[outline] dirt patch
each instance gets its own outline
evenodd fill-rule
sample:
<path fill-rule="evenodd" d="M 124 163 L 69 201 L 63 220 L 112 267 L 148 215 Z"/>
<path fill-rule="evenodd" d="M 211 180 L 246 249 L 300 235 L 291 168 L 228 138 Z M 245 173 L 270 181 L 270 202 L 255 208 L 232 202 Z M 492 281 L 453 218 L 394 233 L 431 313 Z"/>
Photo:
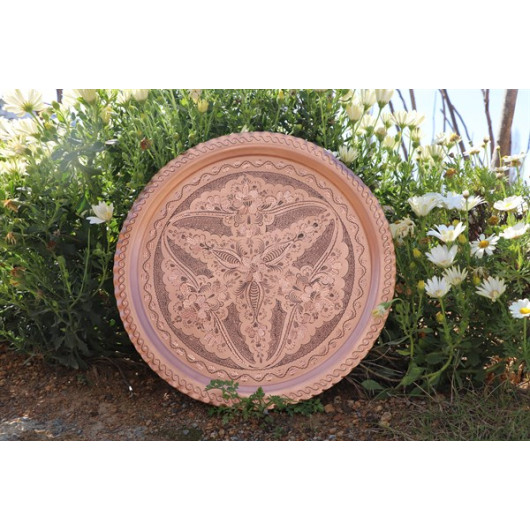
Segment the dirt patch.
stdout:
<path fill-rule="evenodd" d="M 143 362 L 134 360 L 96 363 L 85 372 L 78 372 L 12 353 L 0 353 L 0 440 L 234 440 L 389 440 L 398 439 L 392 427 L 394 422 L 418 404 L 407 399 L 369 400 L 360 398 L 352 383 L 343 381 L 319 397 L 326 411 L 306 416 L 271 412 L 265 420 L 232 420 L 224 424 L 223 418 L 210 416 L 210 406 L 194 400 L 174 389 L 150 370 Z"/>

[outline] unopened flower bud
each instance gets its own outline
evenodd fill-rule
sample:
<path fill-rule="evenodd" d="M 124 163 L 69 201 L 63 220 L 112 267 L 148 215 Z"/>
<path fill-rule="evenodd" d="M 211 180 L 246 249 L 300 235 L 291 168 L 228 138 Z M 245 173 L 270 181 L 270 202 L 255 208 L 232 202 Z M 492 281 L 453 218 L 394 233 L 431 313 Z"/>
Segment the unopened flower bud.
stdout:
<path fill-rule="evenodd" d="M 416 248 L 414 248 L 413 251 L 413 256 L 417 259 L 421 257 L 422 255 L 422 254 L 420 250 Z"/>
<path fill-rule="evenodd" d="M 464 234 L 460 234 L 458 237 L 458 242 L 462 244 L 465 244 L 467 240 Z"/>
<path fill-rule="evenodd" d="M 200 99 L 197 104 L 197 107 L 200 113 L 205 113 L 208 109 L 209 105 L 208 101 L 201 99 Z"/>
<path fill-rule="evenodd" d="M 425 288 L 425 282 L 423 280 L 419 280 L 421 281 L 418 281 L 417 286 L 418 290 L 423 291 Z"/>

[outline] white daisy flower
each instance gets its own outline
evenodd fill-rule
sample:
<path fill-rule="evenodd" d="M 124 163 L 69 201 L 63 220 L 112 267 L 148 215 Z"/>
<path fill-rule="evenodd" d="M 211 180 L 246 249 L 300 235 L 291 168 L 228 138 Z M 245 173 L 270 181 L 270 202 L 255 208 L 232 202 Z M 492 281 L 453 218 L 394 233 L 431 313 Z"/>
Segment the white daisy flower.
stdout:
<path fill-rule="evenodd" d="M 375 89 L 375 94 L 376 100 L 379 106 L 382 107 L 389 103 L 394 93 L 394 89 Z"/>
<path fill-rule="evenodd" d="M 398 143 L 394 137 L 390 135 L 386 135 L 382 143 L 382 146 L 386 148 L 393 149 L 398 145 Z"/>
<path fill-rule="evenodd" d="M 445 277 L 440 278 L 435 276 L 425 282 L 425 290 L 427 294 L 431 297 L 436 298 L 442 298 L 450 291 L 451 285 Z"/>
<path fill-rule="evenodd" d="M 359 154 L 358 150 L 355 149 L 351 147 L 341 146 L 340 146 L 338 151 L 339 157 L 344 163 L 348 164 L 352 162 L 357 158 Z"/>
<path fill-rule="evenodd" d="M 356 103 L 352 103 L 346 107 L 346 112 L 349 118 L 352 122 L 357 122 L 362 116 L 364 112 L 364 109 L 362 105 Z"/>
<path fill-rule="evenodd" d="M 395 111 L 392 115 L 392 119 L 395 124 L 402 129 L 404 129 L 408 124 L 408 114 L 405 110 L 401 110 L 399 111 Z"/>
<path fill-rule="evenodd" d="M 465 231 L 465 228 L 462 222 L 459 222 L 456 226 L 450 225 L 449 226 L 443 225 L 435 225 L 436 230 L 432 229 L 427 232 L 427 235 L 431 235 L 437 238 L 446 243 L 450 242 L 454 242 L 461 233 Z"/>
<path fill-rule="evenodd" d="M 409 217 L 403 219 L 389 225 L 393 239 L 397 240 L 401 242 L 406 236 L 414 234 L 415 224 Z"/>
<path fill-rule="evenodd" d="M 520 318 L 518 319 L 526 318 L 530 318 L 530 299 L 519 299 L 511 304 L 509 307 L 511 313 L 514 318 Z"/>
<path fill-rule="evenodd" d="M 414 110 L 413 110 L 408 113 L 408 125 L 411 129 L 419 127 L 423 122 L 425 119 L 425 115 L 421 114 Z"/>
<path fill-rule="evenodd" d="M 14 120 L 13 126 L 13 130 L 15 134 L 22 136 L 32 136 L 38 133 L 38 125 L 35 119 L 30 118 L 26 119 Z"/>
<path fill-rule="evenodd" d="M 104 202 L 100 201 L 98 205 L 92 205 L 92 209 L 96 217 L 91 216 L 86 219 L 90 221 L 90 224 L 99 224 L 108 222 L 112 219 L 114 207 L 112 203 L 108 204 Z"/>
<path fill-rule="evenodd" d="M 97 89 L 64 89 L 63 100 L 66 105 L 73 105 L 77 102 L 78 98 L 82 98 L 87 103 L 93 103 L 97 98 Z"/>
<path fill-rule="evenodd" d="M 494 204 L 494 208 L 501 211 L 511 211 L 516 210 L 522 207 L 525 201 L 522 197 L 518 196 L 512 196 L 506 198 L 502 200 L 496 201 Z"/>
<path fill-rule="evenodd" d="M 460 285 L 464 281 L 468 274 L 466 270 L 461 270 L 458 266 L 454 266 L 445 270 L 443 276 L 450 284 L 450 285 L 455 286 Z"/>
<path fill-rule="evenodd" d="M 521 165 L 523 161 L 526 156 L 526 153 L 522 152 L 522 153 L 518 155 L 504 156 L 502 158 L 503 162 L 509 165 L 510 166 L 517 167 Z"/>
<path fill-rule="evenodd" d="M 389 129 L 393 124 L 392 114 L 387 112 L 385 112 L 381 114 L 380 119 L 386 129 Z"/>
<path fill-rule="evenodd" d="M 434 144 L 432 145 L 426 145 L 424 148 L 426 153 L 431 159 L 435 161 L 439 161 L 443 159 L 445 155 L 445 152 L 442 146 Z M 413 137 L 419 133 L 414 130 L 412 134 Z"/>
<path fill-rule="evenodd" d="M 5 103 L 4 110 L 15 114 L 20 117 L 24 117 L 27 113 L 34 113 L 43 111 L 46 107 L 42 99 L 42 94 L 35 89 L 31 89 L 27 92 L 23 92 L 19 89 L 3 94 L 2 98 Z"/>
<path fill-rule="evenodd" d="M 506 288 L 505 281 L 497 277 L 490 277 L 482 281 L 482 282 L 476 289 L 477 294 L 485 297 L 490 299 L 494 302 L 505 292 Z"/>
<path fill-rule="evenodd" d="M 13 123 L 11 123 L 15 120 L 9 120 L 5 118 L 0 116 L 0 140 L 7 140 L 13 133 Z"/>
<path fill-rule="evenodd" d="M 492 255 L 494 250 L 496 249 L 496 245 L 500 238 L 494 235 L 487 237 L 482 233 L 477 240 L 471 242 L 471 255 L 481 259 L 485 254 Z"/>
<path fill-rule="evenodd" d="M 478 205 L 487 202 L 482 198 L 483 197 L 470 195 L 467 199 L 467 200 L 464 198 L 462 206 L 460 209 L 462 211 L 469 211 L 474 208 Z"/>
<path fill-rule="evenodd" d="M 118 96 L 118 103 L 124 103 L 132 98 L 139 102 L 144 102 L 147 98 L 149 93 L 149 89 L 123 89 Z"/>
<path fill-rule="evenodd" d="M 445 268 L 451 266 L 455 258 L 457 251 L 457 246 L 453 246 L 450 248 L 444 245 L 438 245 L 430 250 L 432 251 L 426 253 L 427 258 L 434 264 L 441 267 Z"/>
<path fill-rule="evenodd" d="M 363 134 L 367 132 L 368 131 L 372 131 L 374 128 L 376 124 L 376 118 L 370 114 L 364 114 L 360 122 L 359 127 L 356 132 L 358 133 L 356 134 Z"/>
<path fill-rule="evenodd" d="M 449 192 L 444 196 L 442 198 L 442 205 L 444 208 L 449 210 L 454 209 L 461 210 L 464 200 L 464 195 L 453 192 Z"/>
<path fill-rule="evenodd" d="M 10 176 L 17 174 L 21 176 L 26 174 L 27 165 L 24 161 L 19 158 L 9 158 L 4 161 L 0 161 L 0 175 L 3 173 Z"/>
<path fill-rule="evenodd" d="M 505 230 L 499 235 L 505 239 L 516 239 L 524 235 L 530 227 L 530 224 L 522 223 L 524 222 L 520 222 L 516 224 L 505 229 Z"/>
<path fill-rule="evenodd" d="M 429 193 L 422 196 L 415 196 L 408 199 L 408 202 L 416 215 L 420 217 L 426 216 L 433 208 L 440 206 L 441 200 L 441 195 L 437 193 Z"/>
<path fill-rule="evenodd" d="M 373 106 L 376 102 L 376 94 L 374 90 L 370 89 L 361 89 L 358 94 L 359 100 L 366 110 Z"/>
<path fill-rule="evenodd" d="M 444 145 L 442 146 L 448 145 L 451 134 L 452 133 L 447 133 L 441 132 L 436 135 L 435 142 L 436 145 Z"/>
<path fill-rule="evenodd" d="M 483 146 L 479 146 L 478 145 L 474 146 L 470 146 L 469 150 L 465 151 L 464 154 L 464 155 L 468 156 L 476 154 L 480 154 L 482 152 Z"/>

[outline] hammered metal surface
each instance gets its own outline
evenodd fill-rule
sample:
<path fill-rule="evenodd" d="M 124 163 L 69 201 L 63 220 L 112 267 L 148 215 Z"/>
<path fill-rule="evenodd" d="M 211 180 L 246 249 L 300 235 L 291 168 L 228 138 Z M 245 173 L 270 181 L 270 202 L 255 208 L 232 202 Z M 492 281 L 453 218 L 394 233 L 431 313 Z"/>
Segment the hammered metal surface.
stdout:
<path fill-rule="evenodd" d="M 213 378 L 238 381 L 241 395 L 248 395 L 261 386 L 267 394 L 279 394 L 298 401 L 318 394 L 348 374 L 370 350 L 384 323 L 384 318 L 372 316 L 375 305 L 392 299 L 395 275 L 395 262 L 391 236 L 381 208 L 366 186 L 327 151 L 300 139 L 272 133 L 242 133 L 213 140 L 191 149 L 160 170 L 135 203 L 123 227 L 115 258 L 115 283 L 118 305 L 126 330 L 141 355 L 158 374 L 176 388 L 202 401 L 221 404 L 220 394 L 203 390 Z"/>

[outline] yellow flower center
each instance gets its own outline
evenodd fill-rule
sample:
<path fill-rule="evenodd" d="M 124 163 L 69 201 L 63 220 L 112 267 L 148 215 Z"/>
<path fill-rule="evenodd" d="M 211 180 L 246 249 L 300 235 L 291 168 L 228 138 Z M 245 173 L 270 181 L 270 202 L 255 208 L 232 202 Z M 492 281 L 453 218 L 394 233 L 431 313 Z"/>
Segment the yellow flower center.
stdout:
<path fill-rule="evenodd" d="M 520 314 L 526 315 L 530 314 L 530 307 L 523 307 L 519 309 Z"/>
<path fill-rule="evenodd" d="M 482 242 L 481 240 L 478 246 L 480 247 L 478 248 L 485 248 L 489 246 L 490 244 L 491 243 L 487 240 L 483 240 Z"/>

